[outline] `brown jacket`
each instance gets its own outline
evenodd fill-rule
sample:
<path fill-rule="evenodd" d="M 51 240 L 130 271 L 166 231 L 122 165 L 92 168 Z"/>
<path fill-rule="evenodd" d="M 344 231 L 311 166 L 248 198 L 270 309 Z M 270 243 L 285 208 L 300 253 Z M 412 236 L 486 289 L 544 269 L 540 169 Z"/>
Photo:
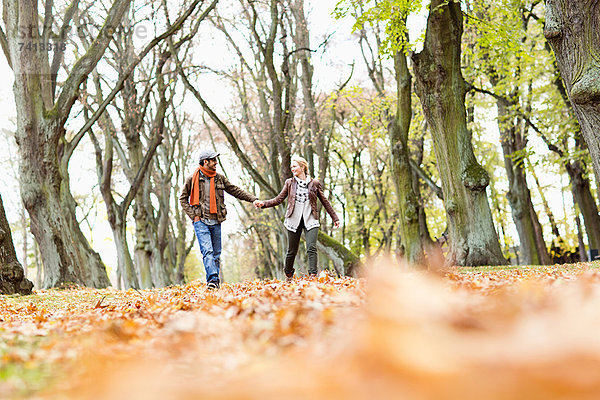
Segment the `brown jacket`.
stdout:
<path fill-rule="evenodd" d="M 311 206 L 312 214 L 315 219 L 319 220 L 319 212 L 320 210 L 317 198 L 319 199 L 334 222 L 339 221 L 338 217 L 326 196 L 324 194 L 322 185 L 318 179 L 312 179 L 308 186 L 308 194 L 309 202 Z M 265 208 L 277 206 L 282 203 L 285 198 L 288 197 L 288 204 L 285 216 L 287 219 L 291 216 L 294 210 L 297 184 L 296 178 L 290 178 L 285 181 L 283 189 L 275 198 L 264 201 L 264 206 Z"/>
<path fill-rule="evenodd" d="M 219 223 L 223 222 L 226 218 L 227 211 L 224 200 L 224 191 L 235 197 L 241 200 L 252 202 L 257 199 L 255 196 L 232 184 L 228 180 L 224 175 L 217 173 L 215 177 L 216 200 L 217 206 L 217 219 Z M 179 201 L 184 211 L 192 221 L 197 216 L 204 219 L 202 206 L 192 206 L 188 203 L 191 192 L 192 175 L 187 178 L 181 193 L 179 197 Z M 199 183 L 199 196 L 201 202 L 206 200 L 204 180 L 207 179 L 203 174 L 200 174 Z"/>

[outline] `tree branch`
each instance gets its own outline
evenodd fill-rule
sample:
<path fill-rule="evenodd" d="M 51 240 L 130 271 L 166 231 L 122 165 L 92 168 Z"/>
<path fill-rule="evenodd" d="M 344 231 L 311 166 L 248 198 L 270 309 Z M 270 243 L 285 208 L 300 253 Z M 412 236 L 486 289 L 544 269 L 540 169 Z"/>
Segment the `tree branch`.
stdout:
<path fill-rule="evenodd" d="M 62 46 L 56 46 L 55 51 L 50 70 L 50 74 L 52 82 L 52 96 L 54 97 L 56 90 L 58 71 L 59 68 L 64 56 L 64 51 Z M 68 32 L 70 28 L 70 24 L 78 8 L 79 0 L 73 0 L 72 2 L 66 10 L 62 26 L 60 30 L 59 39 L 62 41 L 64 41 Z"/>
<path fill-rule="evenodd" d="M 142 51 L 130 64 L 121 76 L 115 87 L 109 95 L 104 100 L 98 109 L 84 125 L 71 141 L 67 150 L 69 158 L 75 148 L 86 133 L 93 125 L 104 111 L 108 105 L 122 88 L 126 79 L 130 76 L 134 69 L 149 52 L 159 43 L 163 40 L 171 36 L 179 30 L 185 21 L 194 10 L 201 0 L 195 0 L 185 13 L 171 26 L 162 34 L 151 41 Z M 204 19 L 209 11 L 215 7 L 218 0 L 214 0 L 205 12 L 199 18 Z"/>
<path fill-rule="evenodd" d="M 120 205 L 121 210 L 125 213 L 128 208 L 135 197 L 140 187 L 144 180 L 145 176 L 144 176 L 154 156 L 158 147 L 163 140 L 162 129 L 164 122 L 164 108 L 167 108 L 164 104 L 159 106 L 159 109 L 162 108 L 162 113 L 158 110 L 155 122 L 155 134 L 145 154 L 139 169 L 129 190 L 126 196 Z"/>
<path fill-rule="evenodd" d="M 182 69 L 181 63 L 176 54 L 175 53 L 174 57 L 179 73 L 182 78 L 185 85 L 194 95 L 205 111 L 217 125 L 226 137 L 232 149 L 244 167 L 258 184 L 270 195 L 274 196 L 278 193 L 271 186 L 252 165 L 252 163 L 246 155 L 242 152 L 236 139 L 233 134 L 228 128 L 224 122 L 220 120 L 216 114 L 209 106 L 202 97 L 198 91 L 190 82 Z"/>
<path fill-rule="evenodd" d="M 489 95 L 493 97 L 497 100 L 504 102 L 507 104 L 511 104 L 510 103 L 509 99 L 505 97 L 492 92 L 482 88 L 479 88 L 467 82 L 466 84 L 467 86 L 467 91 L 471 91 L 472 90 L 480 93 Z"/>
<path fill-rule="evenodd" d="M 115 0 L 98 35 L 88 50 L 75 64 L 65 83 L 51 112 L 56 117 L 60 119 L 61 123 L 65 122 L 78 95 L 79 88 L 81 84 L 95 67 L 103 55 L 111 40 L 115 29 L 119 24 L 128 8 L 132 0 Z M 60 130 L 57 130 L 58 134 L 60 134 Z"/>
<path fill-rule="evenodd" d="M 162 70 L 167 60 L 172 54 L 165 52 L 160 55 L 156 71 L 158 83 L 158 90 L 160 99 L 151 131 L 154 133 L 153 137 L 148 149 L 145 154 L 138 171 L 128 192 L 120 206 L 123 220 L 126 218 L 126 213 L 130 205 L 137 193 L 143 182 L 144 176 L 154 156 L 158 147 L 163 139 L 164 122 L 167 108 L 166 90 L 162 75 Z"/>
<path fill-rule="evenodd" d="M 550 150 L 556 153 L 562 157 L 564 154 L 564 152 L 551 142 L 547 137 L 533 122 L 530 118 L 520 107 L 515 109 L 517 115 L 523 119 L 523 121 L 537 133 L 539 134 L 542 139 L 546 144 Z M 490 95 L 499 101 L 505 102 L 505 104 L 510 104 L 510 100 L 507 98 L 484 89 L 478 88 L 470 84 L 467 84 L 469 90 L 474 90 L 474 91 Z"/>
<path fill-rule="evenodd" d="M 431 178 L 425 171 L 412 160 L 408 160 L 410 165 L 413 170 L 434 192 L 439 199 L 443 200 L 443 191 Z"/>
<path fill-rule="evenodd" d="M 5 33 L 1 26 L 0 27 L 0 44 L 5 55 L 8 64 L 11 69 L 12 69 L 12 63 L 10 51 L 7 38 Z"/>
<path fill-rule="evenodd" d="M 48 39 L 51 32 L 53 21 L 54 23 L 54 16 L 52 11 L 53 5 L 53 0 L 46 0 L 45 3 L 44 20 L 42 36 L 43 43 L 48 43 Z"/>
<path fill-rule="evenodd" d="M 190 90 L 205 111 L 217 125 L 227 139 L 234 152 L 244 167 L 258 184 L 262 188 L 270 195 L 274 196 L 278 193 L 272 187 L 252 165 L 252 163 L 246 155 L 242 151 L 235 137 L 224 122 L 219 118 L 202 97 L 198 90 L 193 86 L 184 72 L 182 64 L 174 48 L 172 41 L 169 41 L 169 45 L 176 65 L 177 70 L 183 81 L 186 88 Z"/>

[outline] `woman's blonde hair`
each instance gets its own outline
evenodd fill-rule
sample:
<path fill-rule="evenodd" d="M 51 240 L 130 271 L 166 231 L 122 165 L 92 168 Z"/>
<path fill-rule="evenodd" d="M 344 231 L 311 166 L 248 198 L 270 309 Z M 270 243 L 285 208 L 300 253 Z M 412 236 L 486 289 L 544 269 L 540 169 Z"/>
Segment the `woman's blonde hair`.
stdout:
<path fill-rule="evenodd" d="M 296 155 L 294 156 L 293 156 L 291 160 L 292 162 L 296 162 L 299 166 L 301 166 L 306 174 L 308 174 L 308 164 L 307 160 L 302 157 Z"/>

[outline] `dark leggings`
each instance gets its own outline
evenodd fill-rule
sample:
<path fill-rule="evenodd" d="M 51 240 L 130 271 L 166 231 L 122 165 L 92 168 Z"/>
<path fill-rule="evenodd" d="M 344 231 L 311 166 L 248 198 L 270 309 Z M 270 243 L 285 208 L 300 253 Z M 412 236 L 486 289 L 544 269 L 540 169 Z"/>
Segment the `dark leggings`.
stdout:
<path fill-rule="evenodd" d="M 318 271 L 317 266 L 317 245 L 316 245 L 319 228 L 317 227 L 311 229 L 307 231 L 306 230 L 303 218 L 302 218 L 296 232 L 292 232 L 288 230 L 288 248 L 285 263 L 285 268 L 284 272 L 287 277 L 290 277 L 294 275 L 294 263 L 296 255 L 297 254 L 302 231 L 306 231 L 305 238 L 308 258 L 309 270 L 308 269 L 309 274 L 317 274 Z"/>

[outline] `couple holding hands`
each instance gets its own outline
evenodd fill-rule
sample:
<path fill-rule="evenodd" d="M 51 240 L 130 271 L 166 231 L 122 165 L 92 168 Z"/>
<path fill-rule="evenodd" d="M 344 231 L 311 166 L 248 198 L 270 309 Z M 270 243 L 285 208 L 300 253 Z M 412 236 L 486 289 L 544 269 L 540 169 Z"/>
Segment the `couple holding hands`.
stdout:
<path fill-rule="evenodd" d="M 253 195 L 234 185 L 223 175 L 216 172 L 218 153 L 210 150 L 200 152 L 199 168 L 186 181 L 179 199 L 182 208 L 193 221 L 195 231 L 203 258 L 208 286 L 211 290 L 220 286 L 221 223 L 226 219 L 227 212 L 224 201 L 224 191 L 243 201 L 252 202 L 257 209 L 278 206 L 288 197 L 288 203 L 284 223 L 288 233 L 288 248 L 286 256 L 284 272 L 287 280 L 292 280 L 294 273 L 294 262 L 298 249 L 302 231 L 306 231 L 305 236 L 309 266 L 309 275 L 317 275 L 317 241 L 319 226 L 319 200 L 331 217 L 336 229 L 340 225 L 338 217 L 324 193 L 321 182 L 308 176 L 308 162 L 302 157 L 294 156 L 290 164 L 293 177 L 286 180 L 283 189 L 275 198 L 268 200 L 259 200 Z"/>

